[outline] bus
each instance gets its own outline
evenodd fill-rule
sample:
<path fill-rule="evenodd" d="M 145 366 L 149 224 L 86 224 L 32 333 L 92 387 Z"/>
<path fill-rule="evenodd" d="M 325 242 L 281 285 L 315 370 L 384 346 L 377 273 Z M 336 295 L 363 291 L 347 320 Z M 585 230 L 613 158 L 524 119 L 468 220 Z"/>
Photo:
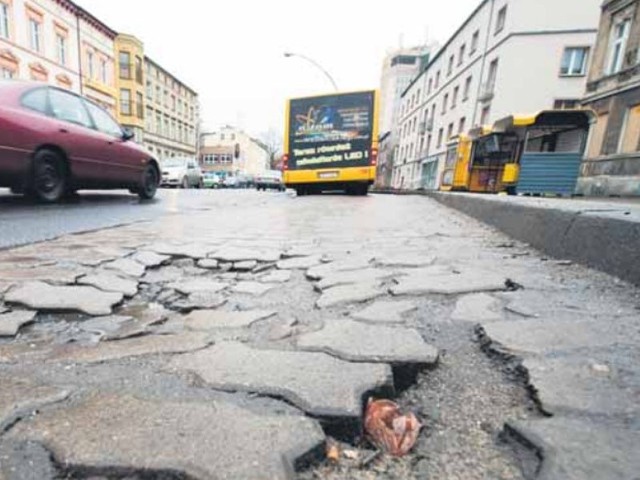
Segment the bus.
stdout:
<path fill-rule="evenodd" d="M 379 96 L 378 91 L 361 91 L 292 99 L 287 101 L 284 147 L 283 170 L 283 179 L 287 188 L 295 189 L 299 196 L 330 191 L 342 191 L 352 195 L 367 195 L 369 187 L 375 182 L 378 157 L 378 130 Z"/>

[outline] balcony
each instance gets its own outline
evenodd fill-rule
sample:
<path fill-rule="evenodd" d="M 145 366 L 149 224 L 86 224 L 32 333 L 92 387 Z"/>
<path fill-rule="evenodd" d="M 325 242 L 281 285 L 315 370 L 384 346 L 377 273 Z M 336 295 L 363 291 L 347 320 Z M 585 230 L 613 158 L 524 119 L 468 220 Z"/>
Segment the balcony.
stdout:
<path fill-rule="evenodd" d="M 486 82 L 481 85 L 480 91 L 478 97 L 478 102 L 489 102 L 494 98 L 495 94 L 495 82 Z"/>

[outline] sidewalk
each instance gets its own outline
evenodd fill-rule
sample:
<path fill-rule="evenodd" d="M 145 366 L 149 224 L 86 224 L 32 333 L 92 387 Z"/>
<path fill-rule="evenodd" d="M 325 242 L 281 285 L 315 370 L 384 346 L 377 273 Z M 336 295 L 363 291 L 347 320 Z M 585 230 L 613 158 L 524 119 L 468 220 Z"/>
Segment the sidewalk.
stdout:
<path fill-rule="evenodd" d="M 570 260 L 608 273 L 640 286 L 640 200 L 628 199 L 573 199 L 522 197 L 460 193 L 430 192 L 429 196 L 441 203 L 478 219 L 499 229 L 510 236 L 526 243 L 557 259 Z"/>

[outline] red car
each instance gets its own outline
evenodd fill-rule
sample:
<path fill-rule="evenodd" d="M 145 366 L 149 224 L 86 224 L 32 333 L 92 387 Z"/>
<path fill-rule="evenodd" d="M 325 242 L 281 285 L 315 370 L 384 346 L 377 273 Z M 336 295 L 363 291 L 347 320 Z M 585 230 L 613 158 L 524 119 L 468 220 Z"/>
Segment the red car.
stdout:
<path fill-rule="evenodd" d="M 42 202 L 51 203 L 79 189 L 108 189 L 125 188 L 145 199 L 154 198 L 160 179 L 160 170 L 157 161 L 142 147 L 131 141 L 133 135 L 124 129 L 101 107 L 87 99 L 68 91 L 40 83 L 0 80 L 0 187 L 9 187 L 15 193 L 22 192 L 33 195 Z"/>

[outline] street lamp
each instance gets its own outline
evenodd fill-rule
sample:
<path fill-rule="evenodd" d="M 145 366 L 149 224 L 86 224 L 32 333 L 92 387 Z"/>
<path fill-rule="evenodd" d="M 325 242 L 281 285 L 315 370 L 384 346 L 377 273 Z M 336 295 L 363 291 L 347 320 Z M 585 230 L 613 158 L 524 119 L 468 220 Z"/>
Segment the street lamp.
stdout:
<path fill-rule="evenodd" d="M 309 62 L 322 71 L 322 73 L 326 76 L 333 86 L 337 93 L 338 87 L 335 81 L 329 73 L 318 63 L 312 59 L 304 55 L 290 52 L 285 52 L 284 55 L 287 58 L 296 57 L 301 58 Z"/>

